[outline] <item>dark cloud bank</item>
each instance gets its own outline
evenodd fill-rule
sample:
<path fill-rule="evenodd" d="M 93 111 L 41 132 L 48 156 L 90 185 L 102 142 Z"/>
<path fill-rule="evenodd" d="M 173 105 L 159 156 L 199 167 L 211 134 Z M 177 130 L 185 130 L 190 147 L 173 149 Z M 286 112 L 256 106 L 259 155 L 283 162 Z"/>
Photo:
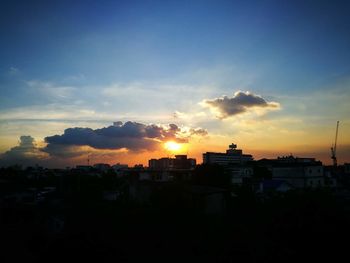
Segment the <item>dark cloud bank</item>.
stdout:
<path fill-rule="evenodd" d="M 123 124 L 117 121 L 113 126 L 105 127 L 100 129 L 82 128 L 69 128 L 64 131 L 64 134 L 51 136 L 45 138 L 47 145 L 44 149 L 44 151 L 53 155 L 58 154 L 57 147 L 62 148 L 62 146 L 89 146 L 96 149 L 122 149 L 124 148 L 132 151 L 149 150 L 155 150 L 162 141 L 173 140 L 180 142 L 187 142 L 187 138 L 181 138 L 181 130 L 177 125 L 171 124 L 166 128 L 155 125 L 147 125 L 130 121 Z"/>
<path fill-rule="evenodd" d="M 76 127 L 66 129 L 62 135 L 49 136 L 45 138 L 46 146 L 42 148 L 36 146 L 34 140 L 31 136 L 21 136 L 19 145 L 2 154 L 0 161 L 0 165 L 10 165 L 16 163 L 26 165 L 35 163 L 39 163 L 53 157 L 66 158 L 71 158 L 87 154 L 86 150 L 83 149 L 79 146 L 88 146 L 98 150 L 116 150 L 125 149 L 134 152 L 158 150 L 162 142 L 172 140 L 181 143 L 187 142 L 192 135 L 203 136 L 207 135 L 207 131 L 200 128 L 194 129 L 192 128 L 188 131 L 182 131 L 176 124 L 170 124 L 166 126 L 161 126 L 152 124 L 148 125 L 129 121 L 125 123 L 117 122 L 110 126 L 99 129 L 83 128 Z"/>
<path fill-rule="evenodd" d="M 206 106 L 216 109 L 220 114 L 218 117 L 222 119 L 232 116 L 247 112 L 251 108 L 257 108 L 274 109 L 279 108 L 279 104 L 275 102 L 268 102 L 261 97 L 248 92 L 239 91 L 235 93 L 233 97 L 224 96 L 221 98 L 217 98 L 213 100 L 205 100 L 204 102 Z"/>
<path fill-rule="evenodd" d="M 25 166 L 28 165 L 32 165 L 39 162 L 45 158 L 45 153 L 42 152 L 41 149 L 36 146 L 34 139 L 30 136 L 21 136 L 20 138 L 19 145 L 12 148 L 8 151 L 1 155 L 0 156 L 0 166 L 5 165 L 3 166 L 9 165 L 20 164 Z"/>

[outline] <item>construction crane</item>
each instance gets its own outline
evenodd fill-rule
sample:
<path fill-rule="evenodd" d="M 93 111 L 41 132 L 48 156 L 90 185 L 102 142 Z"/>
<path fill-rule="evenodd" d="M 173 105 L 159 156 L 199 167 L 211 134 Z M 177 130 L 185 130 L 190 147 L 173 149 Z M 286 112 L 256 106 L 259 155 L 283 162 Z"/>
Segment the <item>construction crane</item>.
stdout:
<path fill-rule="evenodd" d="M 337 165 L 337 160 L 336 153 L 337 143 L 338 133 L 339 121 L 337 121 L 336 129 L 335 140 L 334 144 L 331 148 L 331 157 L 333 161 L 333 166 L 336 167 Z"/>

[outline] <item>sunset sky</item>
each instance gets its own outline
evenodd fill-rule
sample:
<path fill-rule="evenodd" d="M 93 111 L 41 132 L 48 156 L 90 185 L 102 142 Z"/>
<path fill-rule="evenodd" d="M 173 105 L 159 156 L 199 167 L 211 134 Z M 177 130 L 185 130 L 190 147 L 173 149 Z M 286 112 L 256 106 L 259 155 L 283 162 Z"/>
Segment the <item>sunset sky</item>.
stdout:
<path fill-rule="evenodd" d="M 131 1 L 13 1 L 0 1 L 0 166 L 18 163 L 25 165 L 39 164 L 50 167 L 63 167 L 86 163 L 88 158 L 93 162 L 147 164 L 149 159 L 183 153 L 202 162 L 202 153 L 208 151 L 223 151 L 233 142 L 256 159 L 292 154 L 299 157 L 315 157 L 327 164 L 331 164 L 330 149 L 334 141 L 336 122 L 340 121 L 338 143 L 338 163 L 350 162 L 350 1 Z"/>

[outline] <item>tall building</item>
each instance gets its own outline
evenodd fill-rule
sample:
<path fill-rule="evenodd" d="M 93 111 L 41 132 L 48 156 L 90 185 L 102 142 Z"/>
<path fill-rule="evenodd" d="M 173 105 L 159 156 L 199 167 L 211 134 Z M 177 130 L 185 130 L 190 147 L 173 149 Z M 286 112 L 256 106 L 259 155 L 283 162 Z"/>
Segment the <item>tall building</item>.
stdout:
<path fill-rule="evenodd" d="M 253 159 L 252 155 L 248 154 L 243 154 L 243 152 L 241 149 L 237 149 L 237 145 L 232 143 L 226 151 L 226 153 L 207 152 L 203 154 L 203 163 L 206 164 L 217 164 L 222 165 L 239 164 L 243 164 L 249 161 L 253 161 Z"/>

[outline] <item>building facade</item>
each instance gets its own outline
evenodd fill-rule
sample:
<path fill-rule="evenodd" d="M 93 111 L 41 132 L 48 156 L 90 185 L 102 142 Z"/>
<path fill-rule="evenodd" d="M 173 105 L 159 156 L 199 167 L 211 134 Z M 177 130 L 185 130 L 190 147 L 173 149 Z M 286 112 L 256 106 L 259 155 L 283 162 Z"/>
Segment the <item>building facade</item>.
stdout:
<path fill-rule="evenodd" d="M 204 153 L 203 156 L 203 164 L 217 164 L 226 166 L 229 165 L 233 164 L 235 165 L 240 164 L 244 164 L 250 161 L 254 161 L 252 155 L 248 154 L 243 154 L 243 152 L 241 149 L 237 149 L 237 145 L 232 143 L 227 151 L 226 149 L 226 153 L 208 152 Z"/>
<path fill-rule="evenodd" d="M 187 155 L 175 155 L 175 158 L 170 158 L 150 159 L 149 162 L 149 169 L 158 170 L 167 170 L 186 169 L 194 169 L 196 165 L 196 159 L 191 158 L 187 158 Z"/>
<path fill-rule="evenodd" d="M 259 165 L 265 166 L 271 171 L 273 180 L 283 180 L 291 185 L 296 188 L 316 188 L 325 186 L 324 168 L 321 162 L 314 159 L 316 158 L 299 158 L 291 155 L 289 156 L 278 157 L 277 159 L 263 159 L 258 161 Z"/>

